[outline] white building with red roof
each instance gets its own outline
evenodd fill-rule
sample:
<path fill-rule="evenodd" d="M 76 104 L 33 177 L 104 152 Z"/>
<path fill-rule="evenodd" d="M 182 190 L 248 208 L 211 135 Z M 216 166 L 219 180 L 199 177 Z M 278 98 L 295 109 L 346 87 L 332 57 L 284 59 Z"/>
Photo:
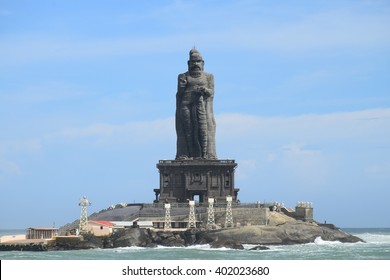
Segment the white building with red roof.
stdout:
<path fill-rule="evenodd" d="M 89 232 L 96 236 L 107 236 L 112 234 L 114 225 L 112 222 L 101 220 L 89 220 L 88 223 L 88 232 Z"/>

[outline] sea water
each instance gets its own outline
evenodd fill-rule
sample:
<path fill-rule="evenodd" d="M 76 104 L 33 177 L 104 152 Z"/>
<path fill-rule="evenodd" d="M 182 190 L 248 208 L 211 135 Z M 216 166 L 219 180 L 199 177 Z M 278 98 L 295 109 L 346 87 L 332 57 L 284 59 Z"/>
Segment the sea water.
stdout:
<path fill-rule="evenodd" d="M 287 245 L 269 246 L 270 250 L 256 251 L 248 250 L 255 245 L 245 245 L 246 250 L 220 249 L 213 249 L 206 245 L 202 245 L 186 247 L 162 247 L 152 248 L 128 247 L 109 249 L 97 249 L 62 251 L 53 251 L 37 252 L 15 251 L 0 252 L 0 259 L 3 260 L 390 260 L 390 228 L 356 228 L 352 229 L 342 229 L 347 232 L 363 239 L 365 243 L 361 242 L 355 243 L 343 243 L 336 241 L 324 241 L 320 238 L 317 238 L 314 243 L 294 245 Z M 25 231 L 11 230 L 0 230 L 0 236 L 18 234 L 23 234 Z"/>

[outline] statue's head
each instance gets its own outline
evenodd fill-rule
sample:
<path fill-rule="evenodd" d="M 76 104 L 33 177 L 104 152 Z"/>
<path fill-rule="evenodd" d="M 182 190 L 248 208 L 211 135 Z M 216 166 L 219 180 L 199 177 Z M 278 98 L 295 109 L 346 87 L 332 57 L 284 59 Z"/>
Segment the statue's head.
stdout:
<path fill-rule="evenodd" d="M 190 60 L 189 58 L 188 63 L 188 69 L 190 73 L 193 73 L 200 72 L 204 70 L 204 62 L 201 55 L 199 51 L 194 48 L 192 48 L 189 53 Z"/>

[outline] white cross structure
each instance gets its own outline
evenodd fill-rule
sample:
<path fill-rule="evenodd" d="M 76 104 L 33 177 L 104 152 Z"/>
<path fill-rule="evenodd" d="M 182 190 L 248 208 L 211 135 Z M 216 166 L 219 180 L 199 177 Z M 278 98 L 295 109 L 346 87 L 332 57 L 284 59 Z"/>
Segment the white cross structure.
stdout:
<path fill-rule="evenodd" d="M 167 203 L 164 205 L 165 211 L 164 228 L 165 229 L 170 229 L 171 227 L 171 217 L 170 213 L 171 209 L 171 204 Z"/>
<path fill-rule="evenodd" d="M 88 231 L 88 222 L 87 207 L 91 205 L 86 196 L 83 196 L 80 200 L 79 206 L 81 206 L 81 211 L 79 227 L 79 233 L 87 233 Z"/>
<path fill-rule="evenodd" d="M 191 228 L 196 228 L 196 224 L 195 209 L 195 201 L 191 201 L 190 199 L 189 204 L 190 209 L 189 213 L 189 217 L 188 226 L 186 227 Z"/>
<path fill-rule="evenodd" d="M 211 229 L 215 224 L 214 209 L 213 205 L 214 203 L 214 198 L 209 198 L 208 201 L 208 215 L 207 224 L 207 228 Z"/>
<path fill-rule="evenodd" d="M 226 199 L 227 202 L 226 211 L 225 228 L 229 227 L 233 227 L 234 226 L 233 223 L 232 205 L 232 198 L 231 196 L 227 196 Z"/>

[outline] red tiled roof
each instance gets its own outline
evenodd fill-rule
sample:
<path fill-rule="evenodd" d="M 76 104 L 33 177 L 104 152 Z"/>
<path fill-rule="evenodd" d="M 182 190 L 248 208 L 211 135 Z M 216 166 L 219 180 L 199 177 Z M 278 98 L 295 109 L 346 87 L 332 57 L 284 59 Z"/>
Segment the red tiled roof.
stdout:
<path fill-rule="evenodd" d="M 95 223 L 100 225 L 109 226 L 107 227 L 112 227 L 114 224 L 108 221 L 100 220 L 90 220 L 89 222 Z"/>

